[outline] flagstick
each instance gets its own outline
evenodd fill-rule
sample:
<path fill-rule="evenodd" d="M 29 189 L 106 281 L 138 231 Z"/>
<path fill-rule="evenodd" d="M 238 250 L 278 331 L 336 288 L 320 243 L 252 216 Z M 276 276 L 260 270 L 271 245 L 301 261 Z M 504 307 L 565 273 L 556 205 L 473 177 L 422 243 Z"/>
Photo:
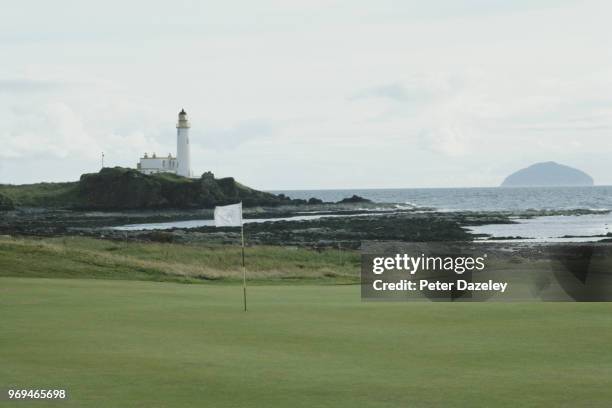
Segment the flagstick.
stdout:
<path fill-rule="evenodd" d="M 241 228 L 242 250 L 242 258 L 243 280 L 243 290 L 244 308 L 245 313 L 247 310 L 246 283 L 246 278 L 245 257 L 245 252 L 244 233 L 244 229 L 242 221 L 241 222 Z"/>

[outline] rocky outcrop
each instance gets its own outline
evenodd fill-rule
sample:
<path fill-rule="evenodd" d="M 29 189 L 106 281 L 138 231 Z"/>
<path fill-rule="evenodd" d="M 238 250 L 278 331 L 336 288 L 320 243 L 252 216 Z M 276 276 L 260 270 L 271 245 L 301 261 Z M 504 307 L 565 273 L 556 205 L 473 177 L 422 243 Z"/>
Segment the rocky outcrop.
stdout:
<path fill-rule="evenodd" d="M 353 203 L 371 203 L 372 201 L 357 195 L 352 195 L 351 197 L 345 198 L 337 202 L 338 204 Z"/>
<path fill-rule="evenodd" d="M 152 175 L 145 175 L 135 170 L 117 167 L 103 169 L 98 173 L 82 175 L 78 185 L 78 207 L 90 209 L 137 209 L 160 208 L 212 208 L 218 205 L 223 205 L 242 201 L 244 206 L 248 207 L 259 206 L 272 206 L 291 203 L 291 199 L 252 189 L 240 184 L 230 177 L 217 179 L 212 173 L 207 172 L 199 179 L 191 179 L 167 173 L 163 173 Z"/>

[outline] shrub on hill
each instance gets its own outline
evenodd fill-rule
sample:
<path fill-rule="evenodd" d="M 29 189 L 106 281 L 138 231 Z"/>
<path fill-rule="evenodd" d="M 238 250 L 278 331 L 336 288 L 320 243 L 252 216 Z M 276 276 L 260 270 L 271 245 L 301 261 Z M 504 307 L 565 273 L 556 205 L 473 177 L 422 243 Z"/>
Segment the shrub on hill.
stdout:
<path fill-rule="evenodd" d="M 14 204 L 12 200 L 8 197 L 2 194 L 0 194 L 0 211 L 3 211 L 10 210 L 14 209 Z"/>

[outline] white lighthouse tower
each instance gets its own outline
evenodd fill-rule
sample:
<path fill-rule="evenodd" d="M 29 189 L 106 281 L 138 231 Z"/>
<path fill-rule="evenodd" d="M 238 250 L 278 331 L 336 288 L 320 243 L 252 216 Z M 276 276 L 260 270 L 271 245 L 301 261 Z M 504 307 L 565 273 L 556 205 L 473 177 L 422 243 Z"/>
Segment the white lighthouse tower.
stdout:
<path fill-rule="evenodd" d="M 190 151 L 189 132 L 190 124 L 187 118 L 187 114 L 183 108 L 178 116 L 177 131 L 177 159 L 178 165 L 177 174 L 186 177 L 191 177 L 192 175 L 190 160 Z"/>
<path fill-rule="evenodd" d="M 160 173 L 172 173 L 187 177 L 192 177 L 190 158 L 190 147 L 189 134 L 190 124 L 187 118 L 186 112 L 182 109 L 178 116 L 177 131 L 177 154 L 175 158 L 171 154 L 159 156 L 155 153 L 150 154 L 146 153 L 140 159 L 137 164 L 137 168 L 140 172 L 148 175 Z"/>

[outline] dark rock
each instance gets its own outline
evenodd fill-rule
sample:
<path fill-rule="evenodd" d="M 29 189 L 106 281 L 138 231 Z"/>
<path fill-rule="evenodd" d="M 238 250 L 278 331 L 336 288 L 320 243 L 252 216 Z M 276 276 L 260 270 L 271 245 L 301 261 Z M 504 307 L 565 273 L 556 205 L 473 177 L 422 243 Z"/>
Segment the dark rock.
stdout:
<path fill-rule="evenodd" d="M 215 177 L 214 178 L 214 173 L 210 172 L 212 171 L 208 171 L 204 173 L 203 173 L 201 177 L 201 178 L 204 182 L 206 180 L 210 181 L 214 181 Z"/>
<path fill-rule="evenodd" d="M 174 240 L 175 235 L 169 232 L 161 231 L 152 231 L 149 235 L 149 239 L 154 242 L 165 243 L 172 243 Z"/>
<path fill-rule="evenodd" d="M 155 208 L 165 206 L 169 204 L 162 193 L 162 184 L 158 179 L 143 174 L 133 169 L 115 167 L 102 169 L 99 173 L 85 174 L 81 176 L 78 188 L 80 201 L 77 205 L 84 208 L 103 209 Z"/>
<path fill-rule="evenodd" d="M 373 201 L 364 198 L 357 195 L 354 195 L 348 198 L 345 198 L 337 202 L 338 204 L 351 203 L 370 203 Z"/>

